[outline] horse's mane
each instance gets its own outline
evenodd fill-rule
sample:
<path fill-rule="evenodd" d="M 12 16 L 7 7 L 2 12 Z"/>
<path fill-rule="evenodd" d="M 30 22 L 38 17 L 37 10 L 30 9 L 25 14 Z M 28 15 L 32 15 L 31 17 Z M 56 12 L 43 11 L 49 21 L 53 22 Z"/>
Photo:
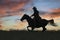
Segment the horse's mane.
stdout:
<path fill-rule="evenodd" d="M 30 17 L 26 14 L 24 14 L 24 15 Z"/>
<path fill-rule="evenodd" d="M 25 14 L 24 15 L 30 18 L 31 19 L 32 19 L 29 15 Z"/>

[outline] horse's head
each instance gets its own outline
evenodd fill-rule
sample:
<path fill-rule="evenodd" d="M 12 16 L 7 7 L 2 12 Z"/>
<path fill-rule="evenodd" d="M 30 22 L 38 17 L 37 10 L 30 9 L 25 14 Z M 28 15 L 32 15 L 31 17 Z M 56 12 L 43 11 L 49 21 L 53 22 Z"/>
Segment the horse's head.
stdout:
<path fill-rule="evenodd" d="M 28 15 L 26 14 L 25 13 L 21 19 L 22 22 L 25 18 L 26 20 Z"/>

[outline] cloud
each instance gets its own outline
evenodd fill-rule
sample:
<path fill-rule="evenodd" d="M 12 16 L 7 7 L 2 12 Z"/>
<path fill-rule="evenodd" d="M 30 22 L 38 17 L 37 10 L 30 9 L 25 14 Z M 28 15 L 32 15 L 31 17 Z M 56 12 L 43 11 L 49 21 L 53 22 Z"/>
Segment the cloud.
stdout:
<path fill-rule="evenodd" d="M 49 15 L 49 13 L 42 15 L 42 18 L 46 19 L 44 18 L 49 19 L 56 18 L 60 18 L 60 13 L 56 12 L 58 13 L 52 12 L 54 13 L 50 13 Z"/>
<path fill-rule="evenodd" d="M 51 12 L 60 12 L 60 8 L 57 8 L 53 9 L 48 10 Z"/>
<path fill-rule="evenodd" d="M 52 9 L 49 11 L 53 13 L 49 14 L 54 17 L 60 17 L 60 8 L 54 8 L 56 9 Z"/>
<path fill-rule="evenodd" d="M 56 17 L 60 17 L 60 12 L 54 12 L 50 14 L 51 16 Z"/>
<path fill-rule="evenodd" d="M 24 8 L 25 5 L 31 1 L 32 0 L 0 0 L 0 15 L 5 15 L 7 11 L 18 11 L 16 10 L 20 9 Z"/>
<path fill-rule="evenodd" d="M 43 17 L 48 19 L 49 17 L 49 19 L 54 18 L 59 18 L 60 16 L 60 8 L 54 8 L 56 9 L 51 9 L 48 11 L 52 13 L 47 13 L 42 16 Z"/>

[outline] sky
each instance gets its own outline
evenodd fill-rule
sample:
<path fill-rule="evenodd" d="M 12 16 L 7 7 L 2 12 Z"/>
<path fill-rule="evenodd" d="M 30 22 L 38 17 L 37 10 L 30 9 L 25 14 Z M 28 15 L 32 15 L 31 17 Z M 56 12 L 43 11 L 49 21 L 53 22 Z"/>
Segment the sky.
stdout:
<path fill-rule="evenodd" d="M 1 28 L 0 29 L 6 30 L 7 29 L 9 30 L 9 29 L 19 29 L 20 28 L 21 29 L 21 28 L 23 29 L 26 28 L 27 23 L 26 22 L 21 22 L 20 20 L 17 19 L 20 19 L 23 16 L 23 14 L 28 14 L 28 15 L 32 15 L 33 14 L 33 11 L 32 9 L 34 5 L 40 13 L 40 14 L 42 14 L 42 15 L 40 15 L 41 17 L 45 19 L 46 18 L 46 19 L 52 19 L 53 18 L 59 26 L 59 27 L 56 28 L 53 28 L 53 27 L 48 27 L 48 26 L 51 26 L 49 25 L 47 26 L 48 29 L 50 28 L 50 29 L 55 29 L 55 30 L 58 30 L 59 29 L 60 30 L 59 28 L 60 28 L 59 22 L 60 22 L 60 5 L 59 5 L 60 4 L 60 0 L 0 0 L 0 26 Z M 26 23 L 25 25 L 24 23 Z M 43 12 L 41 13 L 41 12 Z M 57 22 L 57 21 L 59 21 Z M 23 26 L 22 25 L 23 25 Z M 10 27 L 11 26 L 11 27 Z M 22 27 L 21 26 L 22 26 Z"/>
<path fill-rule="evenodd" d="M 29 15 L 31 11 L 32 14 L 32 7 L 35 6 L 36 6 L 39 11 L 50 11 L 51 13 L 51 9 L 53 12 L 53 10 L 57 10 L 57 11 L 60 10 L 60 6 L 59 3 L 60 5 L 60 0 L 0 0 L 0 15 L 4 16 L 8 14 L 7 12 L 12 13 L 14 14 L 11 15 L 15 14 L 13 12 L 17 12 L 20 11 L 18 12 L 26 10 L 25 11 L 25 12 L 30 12 L 28 13 Z M 27 10 L 28 10 L 29 11 L 27 11 Z M 10 15 L 10 14 L 9 13 L 9 15 Z M 59 11 L 59 12 L 60 12 L 60 11 Z"/>

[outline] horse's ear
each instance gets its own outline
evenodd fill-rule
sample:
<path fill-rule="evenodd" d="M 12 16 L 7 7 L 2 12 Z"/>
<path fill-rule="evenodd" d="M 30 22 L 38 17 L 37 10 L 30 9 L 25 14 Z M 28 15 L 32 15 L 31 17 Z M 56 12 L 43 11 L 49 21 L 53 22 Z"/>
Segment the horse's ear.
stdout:
<path fill-rule="evenodd" d="M 24 16 L 29 16 L 26 14 L 24 14 Z"/>
<path fill-rule="evenodd" d="M 22 15 L 25 16 L 27 14 Z"/>
<path fill-rule="evenodd" d="M 26 15 L 28 14 L 23 14 Z"/>

